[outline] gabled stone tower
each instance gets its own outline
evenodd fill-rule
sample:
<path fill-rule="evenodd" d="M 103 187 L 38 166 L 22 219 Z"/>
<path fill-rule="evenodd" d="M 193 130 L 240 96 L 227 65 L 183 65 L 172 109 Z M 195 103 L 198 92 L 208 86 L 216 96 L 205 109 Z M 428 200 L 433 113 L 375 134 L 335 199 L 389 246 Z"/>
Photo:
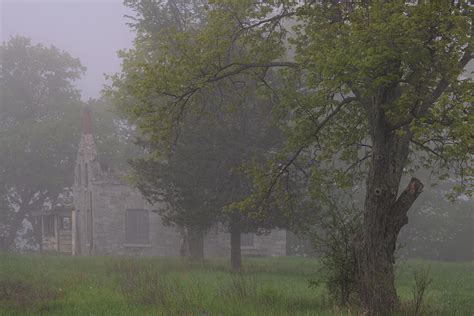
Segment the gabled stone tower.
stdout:
<path fill-rule="evenodd" d="M 74 249 L 73 254 L 92 255 L 92 254 L 109 255 L 148 255 L 177 256 L 182 242 L 182 236 L 176 228 L 164 226 L 158 213 L 152 210 L 162 207 L 166 207 L 165 203 L 153 206 L 146 201 L 138 190 L 130 186 L 119 177 L 102 169 L 100 164 L 92 130 L 92 114 L 90 108 L 84 108 L 82 116 L 82 128 L 75 170 L 75 179 L 73 187 L 74 215 Z"/>
<path fill-rule="evenodd" d="M 75 213 L 75 225 L 73 225 L 74 247 L 73 253 L 91 254 L 94 248 L 93 241 L 93 225 L 92 202 L 92 196 L 91 183 L 98 175 L 100 171 L 100 167 L 97 161 L 97 151 L 92 132 L 92 119 L 90 107 L 85 107 L 82 112 L 81 125 L 81 134 L 75 168 L 75 175 L 73 188 L 73 192 Z"/>

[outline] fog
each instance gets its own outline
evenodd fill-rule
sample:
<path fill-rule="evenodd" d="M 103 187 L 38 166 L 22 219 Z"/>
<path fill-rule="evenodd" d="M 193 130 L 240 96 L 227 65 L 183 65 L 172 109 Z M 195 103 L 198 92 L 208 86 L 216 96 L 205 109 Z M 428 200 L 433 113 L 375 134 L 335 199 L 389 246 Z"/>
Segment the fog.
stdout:
<path fill-rule="evenodd" d="M 122 4 L 122 0 L 0 0 L 0 41 L 6 41 L 12 36 L 19 35 L 29 37 L 36 43 L 41 43 L 45 45 L 53 45 L 68 52 L 74 57 L 79 58 L 87 70 L 86 75 L 76 83 L 82 92 L 82 98 L 85 100 L 98 97 L 104 83 L 104 74 L 111 74 L 120 71 L 120 62 L 117 56 L 117 50 L 125 48 L 129 48 L 134 37 L 126 25 L 127 19 L 123 16 L 131 13 Z"/>
<path fill-rule="evenodd" d="M 471 6 L 462 1 L 206 0 L 0 0 L 0 314 L 111 315 L 253 315 L 346 314 L 391 315 L 472 314 L 474 263 L 474 140 L 472 18 Z"/>

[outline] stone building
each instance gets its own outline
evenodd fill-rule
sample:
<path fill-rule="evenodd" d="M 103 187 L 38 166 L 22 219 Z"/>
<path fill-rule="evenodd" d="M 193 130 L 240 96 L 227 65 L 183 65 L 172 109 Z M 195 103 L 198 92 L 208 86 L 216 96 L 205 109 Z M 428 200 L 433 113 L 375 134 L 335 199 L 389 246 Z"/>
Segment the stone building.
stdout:
<path fill-rule="evenodd" d="M 132 255 L 179 256 L 184 239 L 182 232 L 178 227 L 164 226 L 156 209 L 166 207 L 166 203 L 152 205 L 146 201 L 139 191 L 131 187 L 119 177 L 101 168 L 98 157 L 91 126 L 90 110 L 85 110 L 82 119 L 82 131 L 75 168 L 75 178 L 73 188 L 73 208 L 61 210 L 53 214 L 43 214 L 42 220 L 43 224 L 43 248 L 76 255 Z M 242 234 L 242 255 L 286 256 L 286 230 L 274 230 L 266 235 Z M 207 234 L 204 241 L 204 255 L 208 257 L 230 256 L 230 234 L 216 227 Z"/>

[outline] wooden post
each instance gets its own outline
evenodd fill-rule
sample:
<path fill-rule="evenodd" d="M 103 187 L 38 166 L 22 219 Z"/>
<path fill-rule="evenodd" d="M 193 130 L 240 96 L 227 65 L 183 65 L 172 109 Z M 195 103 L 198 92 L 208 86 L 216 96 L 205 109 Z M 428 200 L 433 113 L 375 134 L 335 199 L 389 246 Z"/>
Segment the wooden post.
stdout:
<path fill-rule="evenodd" d="M 54 215 L 55 234 L 56 240 L 56 247 L 58 252 L 60 251 L 59 232 L 59 217 L 56 213 L 56 215 Z"/>
<path fill-rule="evenodd" d="M 40 251 L 42 254 L 43 250 L 43 246 L 44 232 L 44 220 L 43 222 L 44 215 L 41 215 L 41 220 L 40 218 L 41 222 L 40 224 L 41 226 L 41 230 L 40 247 Z"/>
<path fill-rule="evenodd" d="M 77 255 L 76 254 L 76 211 L 74 208 L 71 213 L 71 254 L 73 256 Z"/>

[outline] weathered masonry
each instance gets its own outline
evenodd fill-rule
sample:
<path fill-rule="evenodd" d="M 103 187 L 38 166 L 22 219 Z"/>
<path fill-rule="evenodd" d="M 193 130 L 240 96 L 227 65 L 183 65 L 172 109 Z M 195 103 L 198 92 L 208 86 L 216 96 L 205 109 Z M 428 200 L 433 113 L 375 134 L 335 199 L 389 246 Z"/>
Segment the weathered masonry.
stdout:
<path fill-rule="evenodd" d="M 184 239 L 181 228 L 164 226 L 159 215 L 155 210 L 162 207 L 167 207 L 165 203 L 152 205 L 147 202 L 138 190 L 131 187 L 117 176 L 103 169 L 97 159 L 97 152 L 91 126 L 90 110 L 85 110 L 82 119 L 82 129 L 75 169 L 75 179 L 73 189 L 73 208 L 63 210 L 59 213 L 42 215 L 44 230 L 42 236 L 44 250 L 54 250 L 75 255 L 134 255 L 179 256 Z M 273 230 L 268 235 L 242 234 L 242 255 L 255 255 L 278 256 L 286 255 L 286 230 Z M 210 257 L 230 255 L 230 234 L 215 228 L 204 239 L 204 255 Z"/>

